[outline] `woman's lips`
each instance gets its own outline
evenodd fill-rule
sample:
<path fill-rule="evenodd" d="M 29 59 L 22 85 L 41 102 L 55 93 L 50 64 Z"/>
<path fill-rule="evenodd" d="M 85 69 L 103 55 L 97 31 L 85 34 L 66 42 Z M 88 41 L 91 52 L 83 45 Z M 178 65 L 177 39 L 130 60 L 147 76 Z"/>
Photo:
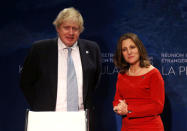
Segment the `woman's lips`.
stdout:
<path fill-rule="evenodd" d="M 135 56 L 128 56 L 128 59 L 131 59 Z"/>

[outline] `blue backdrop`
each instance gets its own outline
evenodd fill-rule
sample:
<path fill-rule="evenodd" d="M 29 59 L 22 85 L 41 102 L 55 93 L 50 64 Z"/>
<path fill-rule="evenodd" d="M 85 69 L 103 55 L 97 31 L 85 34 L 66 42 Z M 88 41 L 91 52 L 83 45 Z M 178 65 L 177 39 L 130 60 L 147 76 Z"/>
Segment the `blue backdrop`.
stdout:
<path fill-rule="evenodd" d="M 0 27 L 0 71 L 0 85 L 1 89 L 0 96 L 0 102 L 1 106 L 0 111 L 0 131 L 23 131 L 24 129 L 25 109 L 27 108 L 27 104 L 19 87 L 19 73 L 25 57 L 33 42 L 37 40 L 56 37 L 56 32 L 52 24 L 59 11 L 63 8 L 73 6 L 79 10 L 83 16 L 85 21 L 85 30 L 80 37 L 96 41 L 99 43 L 102 53 L 102 58 L 103 66 L 101 84 L 100 88 L 97 91 L 96 103 L 99 108 L 96 112 L 97 123 L 97 131 L 120 131 L 121 123 L 121 118 L 112 111 L 112 101 L 114 96 L 117 71 L 114 67 L 112 59 L 118 38 L 124 33 L 129 32 L 133 32 L 137 34 L 146 46 L 153 65 L 159 69 L 165 81 L 166 99 L 166 103 L 162 117 L 166 131 L 187 131 L 187 55 L 187 0 L 157 0 L 153 1 L 149 0 L 96 0 L 92 1 L 84 0 L 55 0 L 51 1 L 37 0 L 30 0 L 26 1 L 22 0 L 12 0 L 11 2 L 7 1 L 2 1 L 0 5 L 0 12 L 1 16 Z"/>

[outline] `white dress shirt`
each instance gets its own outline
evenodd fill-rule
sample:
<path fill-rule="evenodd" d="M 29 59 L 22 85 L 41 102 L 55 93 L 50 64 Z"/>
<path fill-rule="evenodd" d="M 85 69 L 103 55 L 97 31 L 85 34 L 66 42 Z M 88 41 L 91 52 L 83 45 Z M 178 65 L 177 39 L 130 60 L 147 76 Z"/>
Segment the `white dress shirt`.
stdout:
<path fill-rule="evenodd" d="M 67 58 L 68 52 L 67 47 L 58 37 L 58 73 L 57 90 L 57 96 L 56 107 L 56 111 L 67 111 Z M 80 110 L 84 110 L 83 101 L 83 80 L 82 65 L 80 55 L 79 48 L 76 41 L 76 43 L 72 46 L 72 51 L 71 53 L 74 64 L 77 80 L 78 87 L 79 109 Z"/>

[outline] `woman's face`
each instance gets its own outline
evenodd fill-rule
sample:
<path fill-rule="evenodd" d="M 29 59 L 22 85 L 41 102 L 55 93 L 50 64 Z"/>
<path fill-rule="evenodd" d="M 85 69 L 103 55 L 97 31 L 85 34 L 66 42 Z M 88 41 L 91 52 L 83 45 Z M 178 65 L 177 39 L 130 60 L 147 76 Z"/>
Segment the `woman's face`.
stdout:
<path fill-rule="evenodd" d="M 123 57 L 125 60 L 125 61 L 131 65 L 139 64 L 140 60 L 140 56 L 139 51 L 135 43 L 130 39 L 125 39 L 127 40 L 123 40 L 122 43 L 122 51 Z"/>

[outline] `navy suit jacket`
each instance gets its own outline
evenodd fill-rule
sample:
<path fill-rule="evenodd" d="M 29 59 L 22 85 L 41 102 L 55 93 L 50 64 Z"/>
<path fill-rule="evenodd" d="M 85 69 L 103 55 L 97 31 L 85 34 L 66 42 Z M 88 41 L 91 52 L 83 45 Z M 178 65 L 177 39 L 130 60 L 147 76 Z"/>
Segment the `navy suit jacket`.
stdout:
<path fill-rule="evenodd" d="M 25 60 L 21 74 L 20 86 L 30 106 L 31 110 L 38 111 L 54 111 L 56 106 L 57 91 L 58 61 L 58 55 L 57 38 L 53 39 L 45 40 L 38 41 L 34 43 L 28 55 Z M 80 56 L 82 64 L 83 74 L 83 101 L 85 109 L 93 109 L 93 94 L 96 87 L 97 87 L 101 72 L 101 61 L 100 50 L 98 46 L 95 42 L 83 39 L 79 39 L 78 44 L 80 52 Z"/>

